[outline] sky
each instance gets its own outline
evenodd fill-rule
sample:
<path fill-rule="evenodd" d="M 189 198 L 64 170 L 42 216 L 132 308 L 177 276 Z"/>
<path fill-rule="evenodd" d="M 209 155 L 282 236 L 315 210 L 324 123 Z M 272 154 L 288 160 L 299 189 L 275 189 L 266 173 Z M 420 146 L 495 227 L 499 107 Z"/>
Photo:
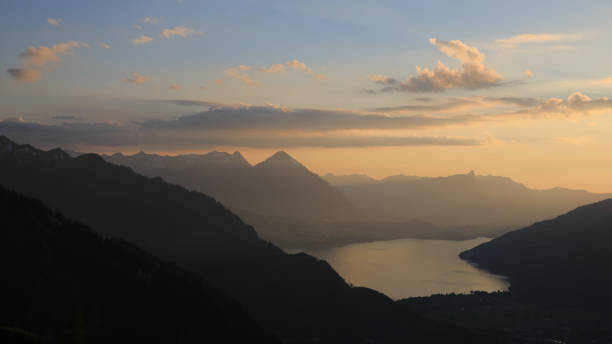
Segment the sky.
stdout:
<path fill-rule="evenodd" d="M 253 164 L 282 149 L 288 152 L 316 173 L 352 174 L 361 172 L 377 178 L 393 175 L 443 176 L 475 170 L 477 174 L 505 175 L 534 188 L 565 187 L 612 193 L 612 115 L 612 63 L 612 46 L 608 42 L 612 4 L 608 1 L 231 1 L 160 0 L 138 1 L 4 1 L 0 5 L 0 133 L 20 143 L 102 153 L 143 151 L 169 154 L 240 150 Z"/>

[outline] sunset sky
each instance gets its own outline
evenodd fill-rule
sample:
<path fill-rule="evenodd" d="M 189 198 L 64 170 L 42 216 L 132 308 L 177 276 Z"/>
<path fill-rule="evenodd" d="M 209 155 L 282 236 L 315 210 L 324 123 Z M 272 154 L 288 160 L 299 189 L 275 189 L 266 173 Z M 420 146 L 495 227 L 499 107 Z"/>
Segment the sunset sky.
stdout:
<path fill-rule="evenodd" d="M 469 172 L 507 176 L 532 188 L 565 187 L 612 193 L 612 99 L 612 47 L 609 36 L 612 31 L 612 3 L 608 1 L 300 1 L 204 1 L 186 0 L 108 1 L 5 1 L 0 4 L 0 133 L 19 142 L 49 148 L 57 146 L 80 151 L 132 153 L 141 150 L 166 154 L 239 150 L 254 164 L 282 148 L 315 172 L 341 174 L 364 173 L 378 178 L 396 174 L 438 176 Z"/>

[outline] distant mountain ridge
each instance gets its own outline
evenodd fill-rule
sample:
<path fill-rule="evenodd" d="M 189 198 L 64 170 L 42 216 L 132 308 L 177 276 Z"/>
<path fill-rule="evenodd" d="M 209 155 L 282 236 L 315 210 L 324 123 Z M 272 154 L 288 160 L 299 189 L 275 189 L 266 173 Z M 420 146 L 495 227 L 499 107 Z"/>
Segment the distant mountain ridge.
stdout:
<path fill-rule="evenodd" d="M 495 236 L 508 230 L 559 215 L 581 205 L 612 197 L 612 194 L 595 194 L 580 190 L 571 190 L 560 188 L 541 190 L 531 189 L 506 177 L 478 175 L 472 171 L 466 174 L 461 174 L 444 177 L 434 177 L 393 176 L 378 181 L 356 184 L 335 184 L 352 204 L 379 220 L 399 222 L 415 218 L 441 227 L 469 227 L 476 228 L 475 235 Z M 335 176 L 335 181 L 343 177 Z"/>
<path fill-rule="evenodd" d="M 162 156 L 142 153 L 131 155 L 116 154 L 102 157 L 109 162 L 131 167 L 137 172 L 151 177 L 160 176 L 168 181 L 182 185 L 188 188 L 209 194 L 231 208 L 244 210 L 262 215 L 286 217 L 298 219 L 329 219 L 348 218 L 356 213 L 340 192 L 304 166 L 284 151 L 279 151 L 265 160 L 253 166 L 237 151 L 232 154 L 221 152 L 212 152 L 201 155 Z"/>

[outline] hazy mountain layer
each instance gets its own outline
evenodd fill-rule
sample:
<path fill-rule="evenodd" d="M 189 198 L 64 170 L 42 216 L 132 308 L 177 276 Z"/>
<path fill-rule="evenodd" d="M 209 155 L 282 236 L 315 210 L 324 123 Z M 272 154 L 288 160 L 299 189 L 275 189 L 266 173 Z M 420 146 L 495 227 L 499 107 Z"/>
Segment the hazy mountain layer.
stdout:
<path fill-rule="evenodd" d="M 108 161 L 133 168 L 136 172 L 152 177 L 159 176 L 170 182 L 211 195 L 229 207 L 241 209 L 267 216 L 285 217 L 303 220 L 316 220 L 345 219 L 356 215 L 353 209 L 339 191 L 284 152 L 280 151 L 259 164 L 252 166 L 237 152 L 230 154 L 222 152 L 213 152 L 202 155 L 163 156 L 141 153 L 129 156 L 118 154 L 103 157 Z"/>
<path fill-rule="evenodd" d="M 401 222 L 417 218 L 435 225 L 457 229 L 462 227 L 479 235 L 496 235 L 509 229 L 527 225 L 536 221 L 552 218 L 581 205 L 612 197 L 610 194 L 595 194 L 584 191 L 559 188 L 544 190 L 532 190 L 505 177 L 489 176 L 479 176 L 472 173 L 435 178 L 404 176 L 393 176 L 373 183 L 347 184 L 339 181 L 344 177 L 327 178 L 328 181 L 336 181 L 336 185 L 350 202 L 379 221 Z M 345 180 L 353 180 L 351 176 Z"/>

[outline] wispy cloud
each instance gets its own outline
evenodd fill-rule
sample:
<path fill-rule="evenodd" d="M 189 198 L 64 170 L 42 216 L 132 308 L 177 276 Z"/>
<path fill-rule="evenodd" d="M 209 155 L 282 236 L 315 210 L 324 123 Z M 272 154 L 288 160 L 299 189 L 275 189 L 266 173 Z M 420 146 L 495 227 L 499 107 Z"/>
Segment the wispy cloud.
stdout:
<path fill-rule="evenodd" d="M 150 81 L 150 77 L 142 75 L 136 72 L 133 72 L 131 77 L 125 77 L 121 79 L 121 82 L 131 84 L 137 84 L 144 83 Z"/>
<path fill-rule="evenodd" d="M 284 73 L 286 72 L 285 65 L 283 64 L 275 64 L 268 67 L 261 67 L 258 69 L 260 72 L 272 74 L 279 74 Z"/>
<path fill-rule="evenodd" d="M 132 44 L 137 45 L 145 44 L 150 42 L 154 40 L 153 39 L 152 37 L 144 35 L 132 40 Z"/>
<path fill-rule="evenodd" d="M 155 24 L 159 23 L 159 19 L 156 17 L 144 17 L 141 21 L 144 23 L 151 24 Z"/>
<path fill-rule="evenodd" d="M 250 70 L 253 69 L 249 66 L 243 65 L 238 65 L 240 66 L 233 67 L 225 70 L 224 72 L 226 76 L 242 81 L 244 84 L 249 85 L 254 85 L 258 84 L 258 83 L 249 77 L 245 72 Z"/>
<path fill-rule="evenodd" d="M 98 44 L 100 45 L 99 46 L 105 49 L 109 49 L 112 47 L 109 44 L 102 42 Z"/>
<path fill-rule="evenodd" d="M 595 85 L 602 86 L 607 86 L 612 85 L 612 77 L 606 77 L 606 78 L 591 80 L 590 83 Z"/>
<path fill-rule="evenodd" d="M 252 70 L 267 74 L 284 74 L 290 71 L 295 71 L 312 76 L 319 80 L 327 80 L 327 75 L 314 73 L 304 62 L 295 59 L 284 63 L 273 64 L 269 66 L 260 67 L 256 69 L 243 65 L 225 70 L 225 74 L 230 77 L 242 80 L 244 82 L 250 85 L 258 83 L 249 76 L 245 72 Z"/>
<path fill-rule="evenodd" d="M 48 24 L 52 25 L 53 26 L 60 26 L 61 20 L 61 19 L 52 18 L 48 18 L 47 20 Z"/>
<path fill-rule="evenodd" d="M 194 35 L 202 35 L 203 33 L 197 30 L 193 29 L 183 26 L 175 26 L 177 27 L 162 30 L 161 36 L 167 38 L 172 38 L 176 36 L 178 36 L 184 38 Z"/>
<path fill-rule="evenodd" d="M 358 147 L 399 146 L 476 146 L 487 143 L 487 138 L 432 136 L 367 136 L 340 134 L 322 135 L 292 135 L 261 133 L 250 134 L 225 132 L 202 135 L 194 131 L 177 133 L 160 130 L 153 131 L 133 126 L 124 126 L 114 123 L 91 123 L 65 122 L 59 125 L 52 125 L 29 122 L 19 119 L 10 118 L 5 120 L 0 120 L 0 131 L 19 141 L 27 141 L 32 144 L 46 146 L 69 146 L 74 145 L 94 147 L 109 147 L 132 146 L 136 145 L 140 147 L 161 148 L 201 149 L 203 147 L 226 146 L 262 148 L 315 147 L 341 147 L 345 148 Z"/>
<path fill-rule="evenodd" d="M 19 55 L 22 63 L 27 68 L 11 68 L 6 71 L 19 82 L 34 82 L 40 80 L 44 71 L 44 67 L 51 63 L 59 63 L 61 60 L 61 56 L 69 53 L 74 48 L 89 48 L 88 44 L 75 41 L 69 41 L 54 45 L 50 47 L 46 46 L 31 46 Z"/>
<path fill-rule="evenodd" d="M 175 83 L 172 83 L 168 88 L 168 89 L 173 91 L 177 91 L 181 89 L 181 86 Z"/>
<path fill-rule="evenodd" d="M 84 47 L 88 47 L 87 44 L 74 41 L 70 41 L 57 44 L 50 47 L 44 46 L 40 46 L 36 47 L 32 46 L 28 48 L 20 54 L 20 58 L 23 63 L 27 65 L 34 65 L 41 66 L 51 62 L 58 62 L 61 60 L 60 55 L 69 53 L 73 48 Z"/>
<path fill-rule="evenodd" d="M 544 33 L 542 34 L 521 34 L 502 39 L 495 40 L 494 42 L 501 45 L 510 46 L 516 46 L 521 44 L 548 43 L 556 43 L 566 41 L 574 41 L 582 39 L 584 35 L 576 34 L 550 34 Z"/>
<path fill-rule="evenodd" d="M 434 70 L 426 68 L 417 67 L 417 75 L 404 80 L 400 80 L 389 76 L 375 74 L 370 76 L 370 81 L 385 86 L 379 91 L 386 92 L 439 92 L 454 88 L 459 88 L 476 89 L 498 85 L 503 78 L 495 70 L 487 67 L 483 64 L 485 57 L 477 48 L 469 46 L 458 40 L 450 41 L 445 41 L 434 38 L 430 38 L 430 43 L 448 56 L 461 61 L 461 69 L 455 70 L 448 67 L 440 61 Z"/>
<path fill-rule="evenodd" d="M 472 115 L 462 115 L 442 117 L 421 115 L 405 116 L 392 116 L 377 114 L 362 114 L 357 112 L 315 109 L 288 109 L 270 105 L 262 106 L 243 105 L 225 106 L 216 104 L 211 106 L 208 102 L 191 102 L 180 100 L 180 104 L 189 105 L 210 106 L 206 111 L 172 120 L 154 120 L 139 122 L 142 127 L 148 129 L 213 131 L 218 130 L 298 131 L 303 132 L 324 132 L 346 130 L 362 130 L 371 129 L 392 130 L 454 125 L 468 123 L 483 119 L 478 116 Z"/>

